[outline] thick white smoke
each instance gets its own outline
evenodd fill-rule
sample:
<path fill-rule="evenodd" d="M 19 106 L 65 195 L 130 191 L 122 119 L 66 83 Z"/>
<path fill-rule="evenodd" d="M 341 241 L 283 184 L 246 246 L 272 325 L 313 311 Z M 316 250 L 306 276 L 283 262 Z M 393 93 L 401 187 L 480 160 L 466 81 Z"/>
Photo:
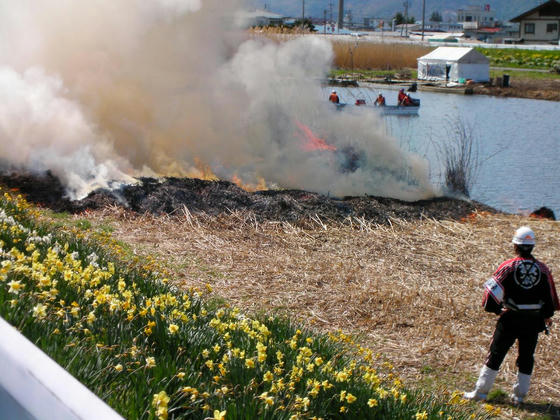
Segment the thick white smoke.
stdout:
<path fill-rule="evenodd" d="M 107 182 L 114 179 L 125 180 L 129 178 L 121 171 L 129 168 L 126 161 L 114 156 L 110 145 L 105 138 L 98 134 L 86 119 L 79 104 L 66 98 L 61 79 L 48 76 L 41 69 L 31 68 L 20 74 L 9 68 L 0 67 L 0 133 L 2 157 L 0 164 L 9 169 L 27 169 L 43 172 L 49 170 L 58 175 L 67 187 L 71 196 L 81 196 L 95 188 L 108 186 Z"/>
<path fill-rule="evenodd" d="M 320 83 L 333 59 L 330 43 L 315 37 L 306 37 L 283 43 L 248 38 L 236 25 L 243 0 L 163 0 L 147 2 L 143 0 L 98 0 L 94 2 L 76 2 L 72 0 L 23 0 L 0 3 L 0 95 L 0 165 L 5 168 L 24 168 L 30 170 L 51 170 L 66 183 L 71 196 L 80 197 L 92 188 L 145 173 L 164 175 L 199 176 L 208 168 L 222 178 L 240 177 L 245 183 L 255 183 L 260 179 L 280 187 L 298 188 L 340 195 L 373 194 L 413 200 L 432 195 L 426 162 L 399 149 L 395 140 L 386 136 L 376 115 L 358 108 L 337 112 L 322 97 Z M 302 125 L 337 148 L 336 152 L 325 150 L 303 150 L 304 136 Z M 360 157 L 360 167 L 344 171 L 345 150 L 357 151 Z"/>

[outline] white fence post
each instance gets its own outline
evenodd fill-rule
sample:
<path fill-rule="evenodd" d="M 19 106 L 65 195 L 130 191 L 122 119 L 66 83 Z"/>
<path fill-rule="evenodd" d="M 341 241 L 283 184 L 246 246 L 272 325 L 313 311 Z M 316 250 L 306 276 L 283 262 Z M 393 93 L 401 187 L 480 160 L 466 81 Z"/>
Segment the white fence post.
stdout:
<path fill-rule="evenodd" d="M 0 316 L 0 420 L 30 420 L 34 419 L 39 420 L 123 420 L 123 418 L 98 397 L 27 339 Z"/>

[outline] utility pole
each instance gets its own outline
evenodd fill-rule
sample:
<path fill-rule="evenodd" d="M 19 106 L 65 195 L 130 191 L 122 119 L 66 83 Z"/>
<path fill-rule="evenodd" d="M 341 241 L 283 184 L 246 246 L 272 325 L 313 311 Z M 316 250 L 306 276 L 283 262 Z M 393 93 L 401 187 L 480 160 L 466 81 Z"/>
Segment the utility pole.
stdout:
<path fill-rule="evenodd" d="M 305 0 L 302 0 L 302 20 L 301 24 L 302 32 L 305 28 L 304 22 L 305 16 Z"/>
<path fill-rule="evenodd" d="M 343 28 L 344 6 L 344 0 L 339 0 L 339 4 L 338 21 L 338 31 Z"/>
<path fill-rule="evenodd" d="M 324 35 L 326 35 L 327 19 L 327 11 L 328 10 L 324 9 L 324 32 L 323 30 Z"/>
<path fill-rule="evenodd" d="M 404 2 L 405 14 L 405 37 L 408 37 L 408 4 L 409 6 L 408 0 L 407 0 Z"/>
<path fill-rule="evenodd" d="M 423 0 L 422 9 L 422 41 L 424 41 L 424 37 L 425 21 L 425 0 Z"/>

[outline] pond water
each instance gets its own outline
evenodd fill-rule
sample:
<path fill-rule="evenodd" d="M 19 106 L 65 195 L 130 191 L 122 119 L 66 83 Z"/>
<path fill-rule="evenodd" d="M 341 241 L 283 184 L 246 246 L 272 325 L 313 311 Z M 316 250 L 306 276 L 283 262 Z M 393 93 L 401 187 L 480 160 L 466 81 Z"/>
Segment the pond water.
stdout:
<path fill-rule="evenodd" d="M 471 134 L 477 147 L 479 167 L 471 189 L 471 198 L 501 210 L 512 213 L 528 213 L 542 206 L 550 207 L 560 220 L 560 102 L 513 98 L 503 98 L 480 95 L 449 94 L 417 91 L 410 96 L 421 99 L 419 115 L 415 117 L 391 116 L 384 117 L 387 132 L 401 141 L 402 147 L 426 157 L 430 161 L 434 183 L 441 182 L 441 166 L 436 144 L 450 140 L 450 126 L 459 124 Z M 396 104 L 397 88 L 377 87 L 337 88 L 341 102 L 354 103 L 357 98 L 362 98 L 371 104 L 379 92 L 383 93 L 389 105 Z"/>

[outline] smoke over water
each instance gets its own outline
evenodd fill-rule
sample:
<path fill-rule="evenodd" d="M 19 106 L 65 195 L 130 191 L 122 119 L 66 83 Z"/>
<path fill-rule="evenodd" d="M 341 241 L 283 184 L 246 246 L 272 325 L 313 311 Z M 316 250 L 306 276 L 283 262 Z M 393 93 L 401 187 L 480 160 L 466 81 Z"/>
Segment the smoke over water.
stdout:
<path fill-rule="evenodd" d="M 329 43 L 315 37 L 304 37 L 280 44 L 248 38 L 237 26 L 243 5 L 241 0 L 132 0 L 81 2 L 70 0 L 25 0 L 0 4 L 0 170 L 51 171 L 64 182 L 71 197 L 80 198 L 94 188 L 108 185 L 112 181 L 131 182 L 134 176 L 204 176 L 209 172 L 223 179 L 240 178 L 244 184 L 256 184 L 264 179 L 268 185 L 317 191 L 337 196 L 367 194 L 414 200 L 433 196 L 427 162 L 400 149 L 396 140 L 385 136 L 380 120 L 371 111 L 352 106 L 337 112 L 322 95 L 320 81 L 328 70 L 333 54 Z M 346 171 L 340 161 L 344 150 L 358 151 L 360 164 Z M 309 131 L 330 146 L 309 150 L 301 145 Z"/>

